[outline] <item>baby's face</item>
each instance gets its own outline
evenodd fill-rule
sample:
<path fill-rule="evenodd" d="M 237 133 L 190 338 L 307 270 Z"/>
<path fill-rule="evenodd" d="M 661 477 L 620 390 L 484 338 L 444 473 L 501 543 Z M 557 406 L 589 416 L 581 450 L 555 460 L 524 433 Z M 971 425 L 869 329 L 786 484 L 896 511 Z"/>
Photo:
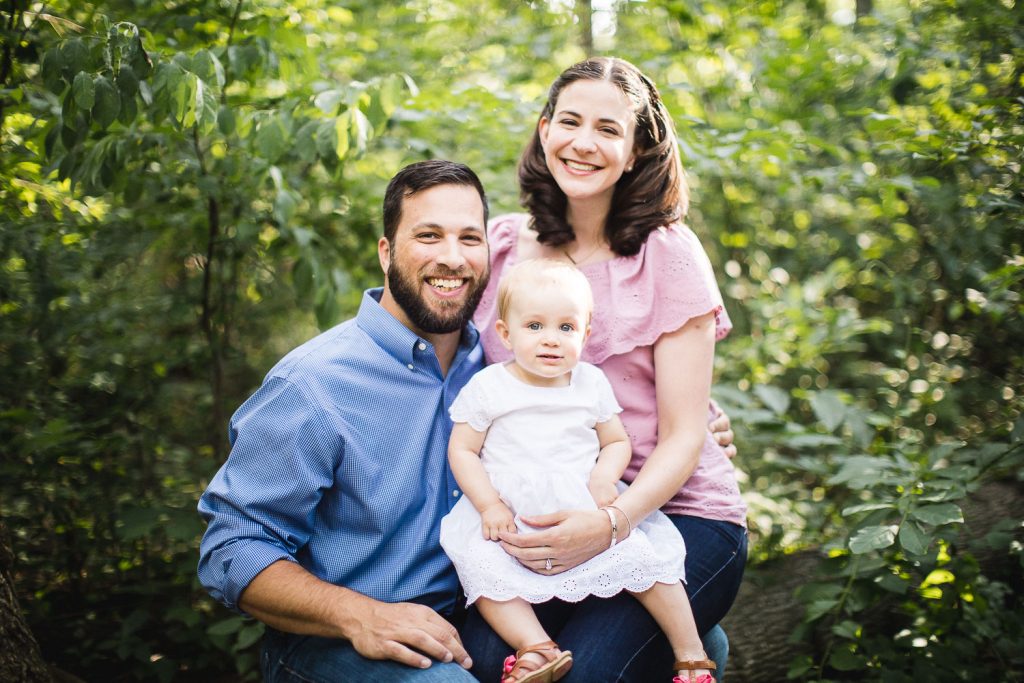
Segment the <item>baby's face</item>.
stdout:
<path fill-rule="evenodd" d="M 521 287 L 516 292 L 508 313 L 507 320 L 499 321 L 498 330 L 504 343 L 513 352 L 521 380 L 540 386 L 563 386 L 568 384 L 571 370 L 578 364 L 584 342 L 589 334 L 590 307 L 587 296 L 576 286 L 545 285 L 538 287 Z"/>

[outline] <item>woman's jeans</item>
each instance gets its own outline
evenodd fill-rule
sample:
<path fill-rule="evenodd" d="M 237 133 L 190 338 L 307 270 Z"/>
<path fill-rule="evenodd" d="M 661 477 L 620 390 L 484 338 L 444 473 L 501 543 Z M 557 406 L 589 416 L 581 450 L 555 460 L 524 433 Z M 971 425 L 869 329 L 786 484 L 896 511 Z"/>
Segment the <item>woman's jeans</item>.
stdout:
<path fill-rule="evenodd" d="M 573 651 L 573 667 L 563 681 L 567 683 L 581 683 L 670 680 L 674 658 L 667 640 L 656 623 L 639 602 L 626 592 L 609 599 L 592 597 L 575 604 L 555 600 L 533 606 L 548 633 L 562 648 Z M 686 586 L 698 630 L 704 639 L 706 653 L 719 664 L 719 677 L 724 668 L 728 642 L 722 629 L 712 629 L 727 613 L 738 592 L 746 562 L 747 542 L 746 530 L 735 524 L 689 516 L 669 515 L 687 543 Z M 503 660 L 511 650 L 490 628 L 475 609 L 471 608 L 465 627 L 461 630 L 463 642 L 474 661 L 473 673 L 481 681 L 499 680 Z"/>

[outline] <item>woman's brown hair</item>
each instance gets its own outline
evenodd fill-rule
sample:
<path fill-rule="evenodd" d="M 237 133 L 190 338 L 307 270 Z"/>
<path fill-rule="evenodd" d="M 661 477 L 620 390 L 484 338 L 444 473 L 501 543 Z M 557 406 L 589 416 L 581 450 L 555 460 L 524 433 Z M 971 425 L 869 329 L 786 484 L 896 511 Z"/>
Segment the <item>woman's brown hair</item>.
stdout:
<path fill-rule="evenodd" d="M 634 151 L 636 156 L 632 172 L 622 174 L 615 187 L 610 212 L 605 225 L 605 236 L 615 254 L 626 256 L 636 254 L 652 230 L 679 221 L 685 215 L 688 204 L 688 191 L 683 174 L 674 126 L 654 83 L 632 64 L 622 59 L 602 57 L 588 59 L 565 70 L 551 86 L 546 103 L 538 119 L 552 119 L 560 92 L 577 80 L 604 80 L 616 85 L 632 104 L 635 116 Z M 576 238 L 566 219 L 567 200 L 548 169 L 537 126 L 520 160 L 518 171 L 522 203 L 531 214 L 538 241 L 548 246 L 562 246 Z"/>

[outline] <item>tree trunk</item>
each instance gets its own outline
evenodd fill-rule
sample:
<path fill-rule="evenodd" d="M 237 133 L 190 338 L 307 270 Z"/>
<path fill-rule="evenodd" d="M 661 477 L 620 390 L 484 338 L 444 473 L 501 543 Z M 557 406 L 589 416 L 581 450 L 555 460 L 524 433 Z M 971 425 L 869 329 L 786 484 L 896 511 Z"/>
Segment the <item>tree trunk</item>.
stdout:
<path fill-rule="evenodd" d="M 588 58 L 594 55 L 594 50 L 592 20 L 592 4 L 591 0 L 575 0 L 575 12 L 579 22 L 581 46 Z"/>
<path fill-rule="evenodd" d="M 791 636 L 800 624 L 804 615 L 803 605 L 793 595 L 797 588 L 815 579 L 821 558 L 819 550 L 807 550 L 780 558 L 749 568 L 736 601 L 722 625 L 729 637 L 730 647 L 726 675 L 727 683 L 774 683 L 787 680 L 786 673 L 794 658 L 801 654 L 812 654 L 815 644 L 810 642 L 788 642 Z M 961 545 L 984 537 L 1000 520 L 1024 518 L 1024 492 L 1019 484 L 1008 482 L 989 482 L 963 503 L 965 522 L 961 535 Z M 986 576 L 1009 576 L 1013 570 L 1006 567 L 1008 556 L 993 549 L 976 551 L 971 549 Z M 887 616 L 886 610 L 881 607 L 867 615 L 870 623 L 882 627 Z"/>
<path fill-rule="evenodd" d="M 0 519 L 0 681 L 7 681 L 23 683 L 51 683 L 51 676 L 43 661 L 38 644 L 24 620 L 14 588 L 13 574 L 14 556 L 6 527 Z"/>

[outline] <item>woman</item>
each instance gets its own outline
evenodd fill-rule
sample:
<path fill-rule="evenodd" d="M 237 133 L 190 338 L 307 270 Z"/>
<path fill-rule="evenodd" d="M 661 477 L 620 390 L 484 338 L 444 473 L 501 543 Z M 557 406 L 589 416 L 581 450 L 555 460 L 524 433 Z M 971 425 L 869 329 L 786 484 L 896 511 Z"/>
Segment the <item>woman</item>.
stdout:
<path fill-rule="evenodd" d="M 613 385 L 633 447 L 633 458 L 624 478 L 632 484 L 616 501 L 618 534 L 661 507 L 685 538 L 687 588 L 699 632 L 706 634 L 726 614 L 738 591 L 746 558 L 745 504 L 741 500 L 729 459 L 706 429 L 715 341 L 724 337 L 731 327 L 705 254 L 691 231 L 680 223 L 689 204 L 673 124 L 653 83 L 634 66 L 620 59 L 593 58 L 567 69 L 555 82 L 519 166 L 520 194 L 529 213 L 497 217 L 489 225 L 492 277 L 477 312 L 477 324 L 490 363 L 509 359 L 494 329 L 497 285 L 504 270 L 518 261 L 541 257 L 571 261 L 588 277 L 595 295 L 594 331 L 582 358 L 602 368 Z M 671 655 L 656 625 L 627 597 L 605 600 L 589 599 L 575 605 L 556 603 L 539 617 L 562 648 L 572 650 L 575 663 L 566 681 L 647 680 L 670 671 Z M 608 549 L 612 523 L 604 511 L 569 510 L 523 520 L 543 530 L 533 534 L 501 536 L 503 548 L 537 573 L 560 573 Z M 464 637 L 481 680 L 494 680 L 506 648 L 472 611 Z M 619 671 L 622 651 L 633 652 Z M 594 624 L 610 632 L 594 634 Z"/>

